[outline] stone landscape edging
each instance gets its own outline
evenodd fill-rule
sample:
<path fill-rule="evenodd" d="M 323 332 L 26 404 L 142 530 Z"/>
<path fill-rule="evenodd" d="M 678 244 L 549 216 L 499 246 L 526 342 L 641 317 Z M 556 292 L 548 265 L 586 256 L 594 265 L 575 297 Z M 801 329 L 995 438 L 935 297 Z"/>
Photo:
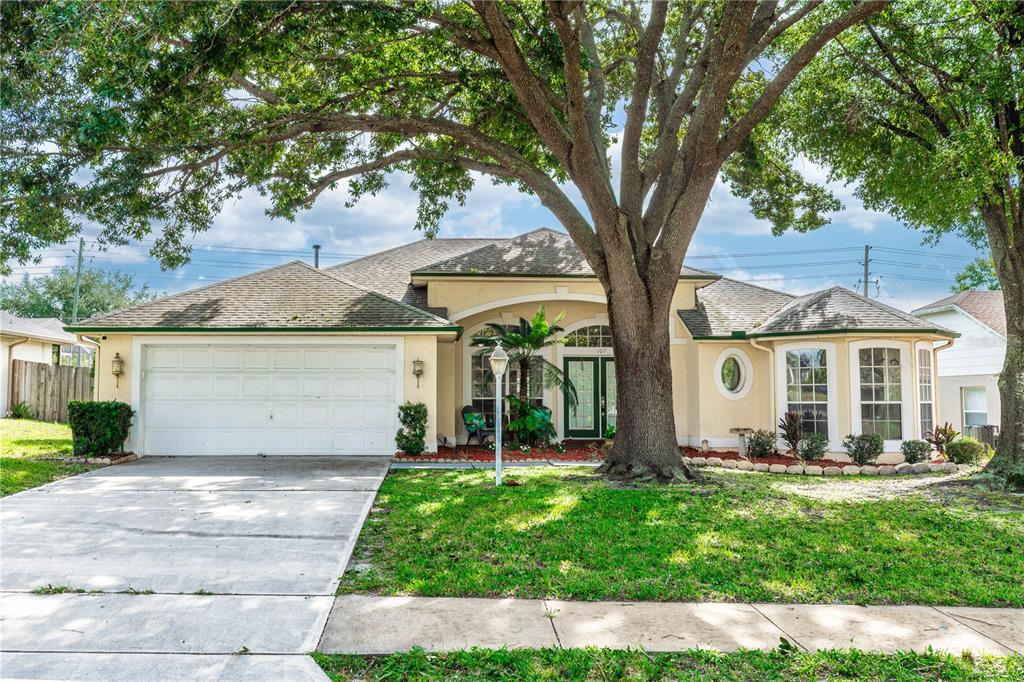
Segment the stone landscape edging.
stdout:
<path fill-rule="evenodd" d="M 822 467 L 815 465 L 803 465 L 796 463 L 789 465 L 779 464 L 753 463 L 747 460 L 724 459 L 717 457 L 693 457 L 685 456 L 681 458 L 685 464 L 773 474 L 838 476 L 843 475 L 895 476 L 918 475 L 937 473 L 954 473 L 974 470 L 974 466 L 965 464 L 945 463 L 928 463 L 884 465 L 871 465 L 859 466 L 852 463 L 841 467 L 835 466 Z"/>

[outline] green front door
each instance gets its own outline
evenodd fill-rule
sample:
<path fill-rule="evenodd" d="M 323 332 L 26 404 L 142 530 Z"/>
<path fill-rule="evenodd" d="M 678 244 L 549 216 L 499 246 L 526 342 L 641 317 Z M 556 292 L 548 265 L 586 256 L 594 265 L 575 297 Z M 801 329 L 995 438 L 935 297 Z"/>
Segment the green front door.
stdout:
<path fill-rule="evenodd" d="M 563 371 L 576 390 L 577 396 L 577 404 L 575 408 L 565 408 L 565 438 L 601 438 L 608 425 L 614 425 L 616 412 L 615 369 L 614 360 L 610 358 L 586 357 L 564 358 Z"/>

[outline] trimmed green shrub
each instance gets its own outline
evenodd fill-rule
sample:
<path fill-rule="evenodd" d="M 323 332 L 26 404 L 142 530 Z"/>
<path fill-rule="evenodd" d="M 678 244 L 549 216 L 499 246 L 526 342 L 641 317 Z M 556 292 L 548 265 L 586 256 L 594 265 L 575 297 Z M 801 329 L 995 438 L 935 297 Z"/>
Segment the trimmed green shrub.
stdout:
<path fill-rule="evenodd" d="M 932 452 L 932 446 L 929 442 L 922 440 L 914 440 L 913 439 L 903 441 L 901 448 L 905 461 L 910 464 L 913 464 L 924 461 L 930 457 Z"/>
<path fill-rule="evenodd" d="M 988 449 L 987 445 L 971 437 L 961 437 L 947 444 L 945 449 L 945 453 L 948 460 L 957 464 L 968 464 L 972 465 L 977 464 L 986 453 Z"/>
<path fill-rule="evenodd" d="M 616 425 L 610 423 L 606 428 L 604 432 L 604 438 L 607 440 L 614 440 L 616 436 L 617 430 Z"/>
<path fill-rule="evenodd" d="M 824 434 L 815 432 L 805 433 L 804 438 L 800 441 L 797 449 L 800 460 L 806 461 L 822 459 L 827 453 L 829 449 L 829 443 L 828 439 Z"/>
<path fill-rule="evenodd" d="M 776 455 L 776 434 L 772 431 L 763 429 L 759 429 L 748 437 L 748 452 L 751 457 L 766 457 Z"/>
<path fill-rule="evenodd" d="M 68 421 L 72 434 L 74 455 L 84 457 L 103 457 L 122 450 L 131 428 L 133 411 L 128 404 L 117 401 L 69 401 L 68 406 Z"/>
<path fill-rule="evenodd" d="M 843 446 L 854 463 L 861 466 L 872 464 L 884 450 L 884 441 L 880 434 L 868 434 L 852 435 L 846 437 L 843 442 Z"/>
<path fill-rule="evenodd" d="M 427 405 L 420 402 L 405 402 L 399 409 L 399 420 L 402 427 L 397 433 L 395 439 L 397 447 L 407 455 L 416 456 L 422 454 L 426 448 L 425 438 L 428 413 Z"/>

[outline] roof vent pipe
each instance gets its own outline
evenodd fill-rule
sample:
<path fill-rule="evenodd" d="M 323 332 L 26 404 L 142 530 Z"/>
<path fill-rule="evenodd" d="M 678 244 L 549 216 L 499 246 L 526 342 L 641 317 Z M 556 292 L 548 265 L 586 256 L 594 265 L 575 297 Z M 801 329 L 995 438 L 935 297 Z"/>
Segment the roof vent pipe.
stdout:
<path fill-rule="evenodd" d="M 317 244 L 313 244 L 314 260 L 314 267 L 319 269 L 319 256 L 321 245 Z"/>

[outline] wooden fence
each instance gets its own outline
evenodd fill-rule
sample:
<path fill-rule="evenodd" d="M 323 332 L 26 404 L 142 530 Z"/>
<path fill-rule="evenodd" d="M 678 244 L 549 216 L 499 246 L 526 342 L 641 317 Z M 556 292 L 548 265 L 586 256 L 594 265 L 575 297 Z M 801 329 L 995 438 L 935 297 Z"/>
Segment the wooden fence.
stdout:
<path fill-rule="evenodd" d="M 32 410 L 33 418 L 45 421 L 63 423 L 67 421 L 67 403 L 71 400 L 93 400 L 91 368 L 85 367 L 60 366 L 19 360 L 13 360 L 11 376 L 11 405 L 23 402 L 28 404 Z"/>

